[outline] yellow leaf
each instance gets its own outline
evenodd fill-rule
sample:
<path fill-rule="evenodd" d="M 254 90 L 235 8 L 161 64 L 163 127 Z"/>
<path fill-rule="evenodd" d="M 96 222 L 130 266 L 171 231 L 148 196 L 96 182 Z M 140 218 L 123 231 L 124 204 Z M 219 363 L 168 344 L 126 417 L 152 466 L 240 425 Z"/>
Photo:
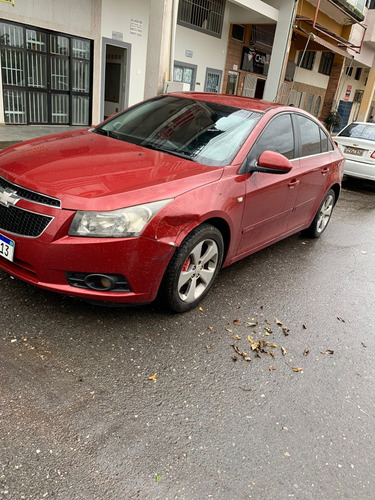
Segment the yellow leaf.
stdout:
<path fill-rule="evenodd" d="M 295 367 L 297 368 L 292 368 L 294 372 L 299 372 L 303 370 L 301 367 Z"/>
<path fill-rule="evenodd" d="M 199 307 L 199 311 L 203 311 L 203 308 L 201 307 Z"/>
<path fill-rule="evenodd" d="M 255 341 L 253 339 L 249 334 L 248 339 L 248 340 L 251 344 L 252 343 Z"/>
<path fill-rule="evenodd" d="M 151 380 L 156 381 L 156 379 L 157 373 L 154 374 L 147 379 Z"/>
<path fill-rule="evenodd" d="M 285 348 L 283 347 L 281 347 L 282 355 L 285 356 L 287 352 Z"/>

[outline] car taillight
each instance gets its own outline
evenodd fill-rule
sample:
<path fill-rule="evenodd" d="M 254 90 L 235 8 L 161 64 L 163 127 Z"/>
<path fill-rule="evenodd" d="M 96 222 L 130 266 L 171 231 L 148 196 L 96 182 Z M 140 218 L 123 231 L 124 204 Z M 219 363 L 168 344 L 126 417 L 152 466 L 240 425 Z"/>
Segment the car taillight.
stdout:
<path fill-rule="evenodd" d="M 374 159 L 375 159 L 375 151 L 371 154 L 371 158 Z"/>

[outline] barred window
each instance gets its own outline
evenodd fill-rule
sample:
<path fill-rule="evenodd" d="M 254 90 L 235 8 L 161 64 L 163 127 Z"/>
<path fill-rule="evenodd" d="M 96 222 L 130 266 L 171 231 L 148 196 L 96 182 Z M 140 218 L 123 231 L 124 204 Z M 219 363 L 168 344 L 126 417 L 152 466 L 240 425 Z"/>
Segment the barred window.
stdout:
<path fill-rule="evenodd" d="M 306 51 L 303 57 L 303 53 L 302 50 L 299 54 L 298 60 L 298 64 L 297 65 L 305 69 L 312 70 L 314 64 L 316 53 L 315 51 Z"/>
<path fill-rule="evenodd" d="M 329 76 L 331 72 L 334 58 L 334 53 L 330 52 L 322 52 L 319 68 L 318 72 L 328 76 Z"/>
<path fill-rule="evenodd" d="M 222 29 L 225 6 L 225 0 L 179 0 L 178 24 L 183 26 L 195 29 L 202 32 L 213 36 L 220 37 Z"/>

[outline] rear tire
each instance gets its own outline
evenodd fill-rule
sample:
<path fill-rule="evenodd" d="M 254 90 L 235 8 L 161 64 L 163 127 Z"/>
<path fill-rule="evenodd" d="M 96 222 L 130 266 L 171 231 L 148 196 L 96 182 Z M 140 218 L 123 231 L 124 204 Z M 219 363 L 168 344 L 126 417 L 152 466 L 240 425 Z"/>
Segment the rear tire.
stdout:
<path fill-rule="evenodd" d="M 224 244 L 222 235 L 218 229 L 211 225 L 207 224 L 203 224 L 192 231 L 184 240 L 172 258 L 165 273 L 161 289 L 162 299 L 171 310 L 178 313 L 185 312 L 196 307 L 209 291 L 221 267 L 224 253 Z"/>
<path fill-rule="evenodd" d="M 309 227 L 303 231 L 303 235 L 313 238 L 317 238 L 321 236 L 328 224 L 332 214 L 333 209 L 335 204 L 336 196 L 333 190 L 331 188 L 326 194 L 315 216 L 313 221 Z"/>

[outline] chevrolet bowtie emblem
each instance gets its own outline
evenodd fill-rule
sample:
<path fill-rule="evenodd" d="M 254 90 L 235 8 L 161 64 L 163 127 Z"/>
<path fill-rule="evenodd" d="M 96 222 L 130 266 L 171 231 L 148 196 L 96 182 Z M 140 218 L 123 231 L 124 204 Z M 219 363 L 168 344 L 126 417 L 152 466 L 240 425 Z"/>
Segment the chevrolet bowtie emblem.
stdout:
<path fill-rule="evenodd" d="M 6 207 L 8 207 L 11 205 L 16 205 L 16 204 L 21 198 L 17 195 L 16 191 L 12 190 L 8 188 L 1 188 L 0 186 L 0 205 L 2 205 Z"/>

